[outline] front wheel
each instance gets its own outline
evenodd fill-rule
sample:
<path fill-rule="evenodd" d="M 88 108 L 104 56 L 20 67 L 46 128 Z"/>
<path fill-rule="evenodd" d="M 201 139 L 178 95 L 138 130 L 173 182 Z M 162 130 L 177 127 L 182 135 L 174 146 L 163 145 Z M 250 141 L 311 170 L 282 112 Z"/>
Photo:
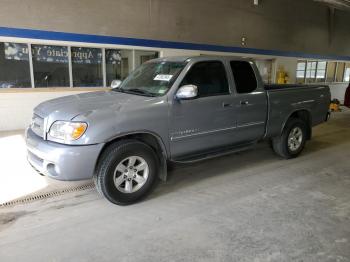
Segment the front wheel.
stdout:
<path fill-rule="evenodd" d="M 99 193 L 114 204 L 123 205 L 131 204 L 146 196 L 152 188 L 157 176 L 157 158 L 152 148 L 145 144 L 136 140 L 126 140 L 117 142 L 109 146 L 103 153 L 100 158 L 94 178 L 95 185 Z"/>
<path fill-rule="evenodd" d="M 300 119 L 292 118 L 287 123 L 280 137 L 272 138 L 272 145 L 275 152 L 282 157 L 286 159 L 295 158 L 301 153 L 304 148 L 306 141 L 307 131 L 307 127 L 305 122 Z"/>

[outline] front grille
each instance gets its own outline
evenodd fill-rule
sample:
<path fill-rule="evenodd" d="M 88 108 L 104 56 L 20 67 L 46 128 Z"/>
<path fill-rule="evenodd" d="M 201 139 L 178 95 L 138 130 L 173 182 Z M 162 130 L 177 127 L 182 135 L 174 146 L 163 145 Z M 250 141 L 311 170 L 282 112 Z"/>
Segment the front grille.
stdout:
<path fill-rule="evenodd" d="M 35 134 L 43 138 L 44 136 L 44 119 L 39 116 L 35 114 L 34 114 L 32 118 L 31 127 L 31 128 Z"/>

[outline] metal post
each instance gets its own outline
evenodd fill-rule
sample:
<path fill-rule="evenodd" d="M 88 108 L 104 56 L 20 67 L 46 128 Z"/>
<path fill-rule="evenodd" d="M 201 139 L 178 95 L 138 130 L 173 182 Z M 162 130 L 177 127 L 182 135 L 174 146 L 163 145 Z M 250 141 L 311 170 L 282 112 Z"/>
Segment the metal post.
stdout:
<path fill-rule="evenodd" d="M 32 54 L 31 44 L 29 43 L 27 44 L 28 50 L 28 55 L 30 71 L 31 87 L 31 88 L 35 88 L 34 73 L 33 65 Z"/>
<path fill-rule="evenodd" d="M 68 62 L 69 70 L 69 78 L 70 88 L 73 88 L 73 79 L 72 64 L 72 57 L 71 46 L 68 46 L 68 58 L 69 64 Z"/>
<path fill-rule="evenodd" d="M 307 68 L 308 60 L 305 60 L 304 75 L 304 84 L 306 84 L 306 78 L 307 72 L 308 66 Z"/>
<path fill-rule="evenodd" d="M 132 71 L 135 70 L 135 51 L 133 48 L 132 53 Z"/>
<path fill-rule="evenodd" d="M 103 82 L 103 87 L 106 87 L 107 86 L 106 75 L 106 61 L 105 52 L 105 48 L 102 48 L 102 66 Z"/>

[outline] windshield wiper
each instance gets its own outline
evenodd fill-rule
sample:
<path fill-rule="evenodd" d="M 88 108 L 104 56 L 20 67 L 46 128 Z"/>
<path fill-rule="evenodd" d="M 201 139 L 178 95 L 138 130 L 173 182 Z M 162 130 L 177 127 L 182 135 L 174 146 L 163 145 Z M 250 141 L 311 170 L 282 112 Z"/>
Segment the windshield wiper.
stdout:
<path fill-rule="evenodd" d="M 124 93 L 124 90 L 118 87 L 116 88 L 112 88 L 111 91 L 120 92 Z"/>
<path fill-rule="evenodd" d="M 130 88 L 132 89 L 123 89 L 123 92 L 127 92 L 136 93 L 152 97 L 155 97 L 156 95 L 152 93 L 142 89 L 134 88 Z"/>

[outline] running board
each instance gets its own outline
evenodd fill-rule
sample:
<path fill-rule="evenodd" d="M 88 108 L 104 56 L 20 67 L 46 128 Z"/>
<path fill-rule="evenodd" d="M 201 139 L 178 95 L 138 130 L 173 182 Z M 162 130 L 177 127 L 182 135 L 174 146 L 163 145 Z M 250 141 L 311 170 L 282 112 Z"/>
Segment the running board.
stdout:
<path fill-rule="evenodd" d="M 251 149 L 252 148 L 256 145 L 255 141 L 254 143 L 245 144 L 236 146 L 228 147 L 223 148 L 215 150 L 203 152 L 198 154 L 189 155 L 185 157 L 173 159 L 171 161 L 175 163 L 179 163 L 184 164 L 193 163 L 201 161 L 231 154 Z"/>

